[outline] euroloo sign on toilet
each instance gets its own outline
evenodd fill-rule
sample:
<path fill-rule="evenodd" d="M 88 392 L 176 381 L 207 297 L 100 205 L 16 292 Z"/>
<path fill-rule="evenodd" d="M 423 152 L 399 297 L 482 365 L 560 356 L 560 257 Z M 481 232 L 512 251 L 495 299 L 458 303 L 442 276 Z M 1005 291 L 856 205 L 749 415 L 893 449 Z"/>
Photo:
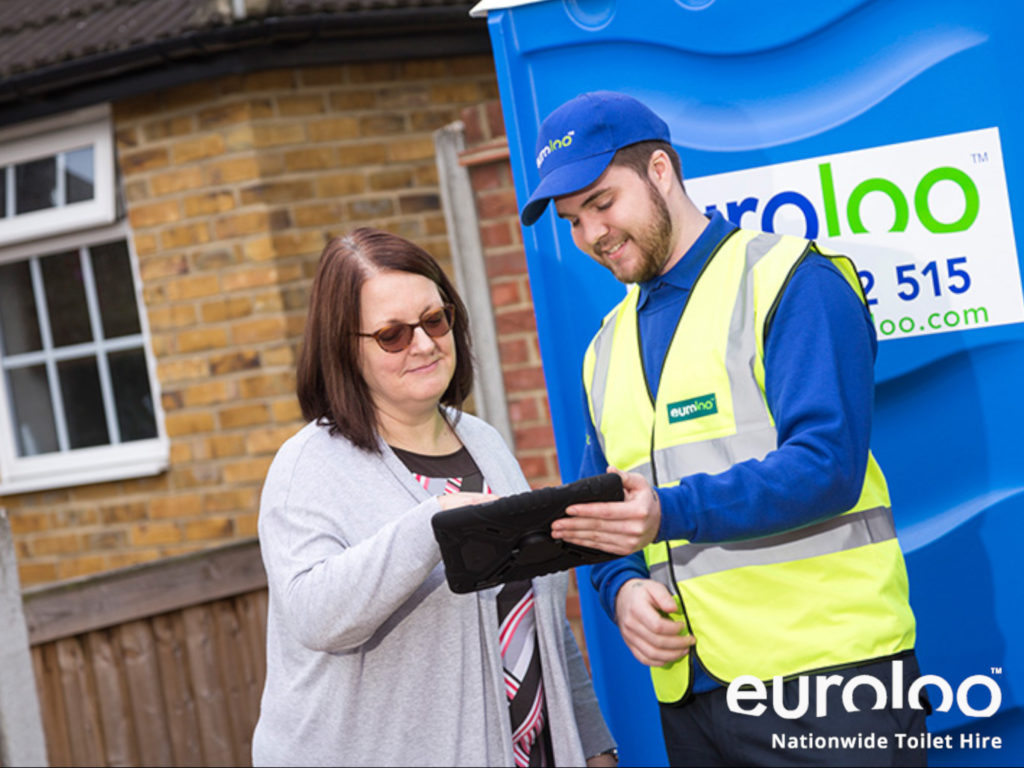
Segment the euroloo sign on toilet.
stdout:
<path fill-rule="evenodd" d="M 1018 765 L 1024 762 L 1024 617 L 1019 594 L 1024 578 L 1018 543 L 1024 535 L 1024 322 L 1020 245 L 1024 216 L 1024 59 L 1019 53 L 1024 4 L 999 0 L 787 0 L 486 0 L 473 10 L 487 19 L 517 193 L 522 202 L 537 182 L 535 138 L 542 118 L 565 100 L 589 90 L 620 90 L 642 99 L 669 122 L 690 195 L 704 210 L 716 209 L 741 226 L 814 237 L 826 248 L 849 255 L 858 269 L 879 338 L 872 448 L 888 479 L 899 538 L 908 564 L 922 682 L 936 711 L 927 718 L 928 734 L 902 734 L 906 745 L 927 745 L 931 765 Z M 523 235 L 561 471 L 564 479 L 574 479 L 583 445 L 580 375 L 583 350 L 605 314 L 622 296 L 623 286 L 574 248 L 568 226 L 549 210 Z M 599 698 L 626 765 L 666 765 L 650 679 L 599 606 L 583 567 L 577 573 L 590 664 Z M 786 718 L 803 704 L 774 701 L 771 680 L 729 690 L 729 707 L 752 717 L 771 708 Z M 855 678 L 843 686 L 838 706 L 853 701 L 852 686 L 873 686 L 877 701 L 908 707 L 900 691 Z M 784 752 L 807 748 L 796 734 L 779 733 L 772 747 Z M 680 420 L 716 406 L 715 402 L 676 403 Z M 798 683 L 802 695 L 836 682 L 813 673 Z"/>

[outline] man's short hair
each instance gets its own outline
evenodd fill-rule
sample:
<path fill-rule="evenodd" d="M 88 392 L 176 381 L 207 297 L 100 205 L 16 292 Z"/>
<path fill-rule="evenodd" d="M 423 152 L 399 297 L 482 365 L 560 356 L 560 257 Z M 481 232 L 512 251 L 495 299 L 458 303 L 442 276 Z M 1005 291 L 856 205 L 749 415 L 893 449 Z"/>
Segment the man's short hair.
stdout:
<path fill-rule="evenodd" d="M 662 150 L 668 155 L 677 178 L 685 191 L 681 166 L 681 161 L 677 152 L 669 142 L 657 140 L 648 140 L 629 145 L 616 151 L 609 165 L 614 166 L 622 166 L 630 168 L 646 180 L 650 159 L 655 151 Z"/>

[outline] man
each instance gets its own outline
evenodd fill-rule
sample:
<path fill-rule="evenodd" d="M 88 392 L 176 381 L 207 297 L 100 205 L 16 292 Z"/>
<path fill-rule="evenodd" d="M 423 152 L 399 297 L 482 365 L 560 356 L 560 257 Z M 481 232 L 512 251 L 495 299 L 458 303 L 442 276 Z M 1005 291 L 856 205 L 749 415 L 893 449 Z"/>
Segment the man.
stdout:
<path fill-rule="evenodd" d="M 556 214 L 569 224 L 575 244 L 629 287 L 626 298 L 606 316 L 585 355 L 583 381 L 588 434 L 580 476 L 613 469 L 624 477 L 625 502 L 578 505 L 552 527 L 556 538 L 626 556 L 591 568 L 593 586 L 635 657 L 650 667 L 668 755 L 673 765 L 795 764 L 924 765 L 925 750 L 910 750 L 905 735 L 925 732 L 925 702 L 908 706 L 907 687 L 919 675 L 905 566 L 895 532 L 885 478 L 869 450 L 876 337 L 853 263 L 802 238 L 738 229 L 716 212 L 707 218 L 687 196 L 667 124 L 641 102 L 620 93 L 594 92 L 571 99 L 544 119 L 536 147 L 540 181 L 521 213 L 523 225 L 533 225 L 552 200 Z M 743 675 L 747 685 L 728 686 Z"/>

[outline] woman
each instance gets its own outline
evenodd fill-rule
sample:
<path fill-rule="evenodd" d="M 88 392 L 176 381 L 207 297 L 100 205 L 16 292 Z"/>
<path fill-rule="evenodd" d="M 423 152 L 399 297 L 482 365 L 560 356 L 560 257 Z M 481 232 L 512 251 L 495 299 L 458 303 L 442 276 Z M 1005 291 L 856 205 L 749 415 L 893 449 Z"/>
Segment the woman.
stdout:
<path fill-rule="evenodd" d="M 267 677 L 252 747 L 254 765 L 615 765 L 613 745 L 564 613 L 567 577 L 564 573 L 465 595 L 450 592 L 430 523 L 437 511 L 529 489 L 515 460 L 494 428 L 459 410 L 473 383 L 466 308 L 433 257 L 394 234 L 363 228 L 327 243 L 314 280 L 298 375 L 298 396 L 308 424 L 281 447 L 268 473 L 261 499 L 259 535 L 269 586 Z"/>

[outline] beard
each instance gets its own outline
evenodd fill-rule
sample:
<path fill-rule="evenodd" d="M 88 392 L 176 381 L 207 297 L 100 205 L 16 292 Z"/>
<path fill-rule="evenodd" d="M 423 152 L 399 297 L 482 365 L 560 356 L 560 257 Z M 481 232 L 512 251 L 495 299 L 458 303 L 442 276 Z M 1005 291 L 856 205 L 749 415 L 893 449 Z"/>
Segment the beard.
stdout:
<path fill-rule="evenodd" d="M 650 181 L 645 179 L 649 197 L 653 210 L 653 217 L 636 236 L 630 235 L 639 252 L 639 258 L 630 266 L 611 263 L 605 258 L 603 249 L 599 242 L 595 250 L 604 264 L 621 283 L 641 283 L 651 280 L 660 274 L 669 257 L 672 238 L 672 224 L 667 205 L 658 191 Z"/>

